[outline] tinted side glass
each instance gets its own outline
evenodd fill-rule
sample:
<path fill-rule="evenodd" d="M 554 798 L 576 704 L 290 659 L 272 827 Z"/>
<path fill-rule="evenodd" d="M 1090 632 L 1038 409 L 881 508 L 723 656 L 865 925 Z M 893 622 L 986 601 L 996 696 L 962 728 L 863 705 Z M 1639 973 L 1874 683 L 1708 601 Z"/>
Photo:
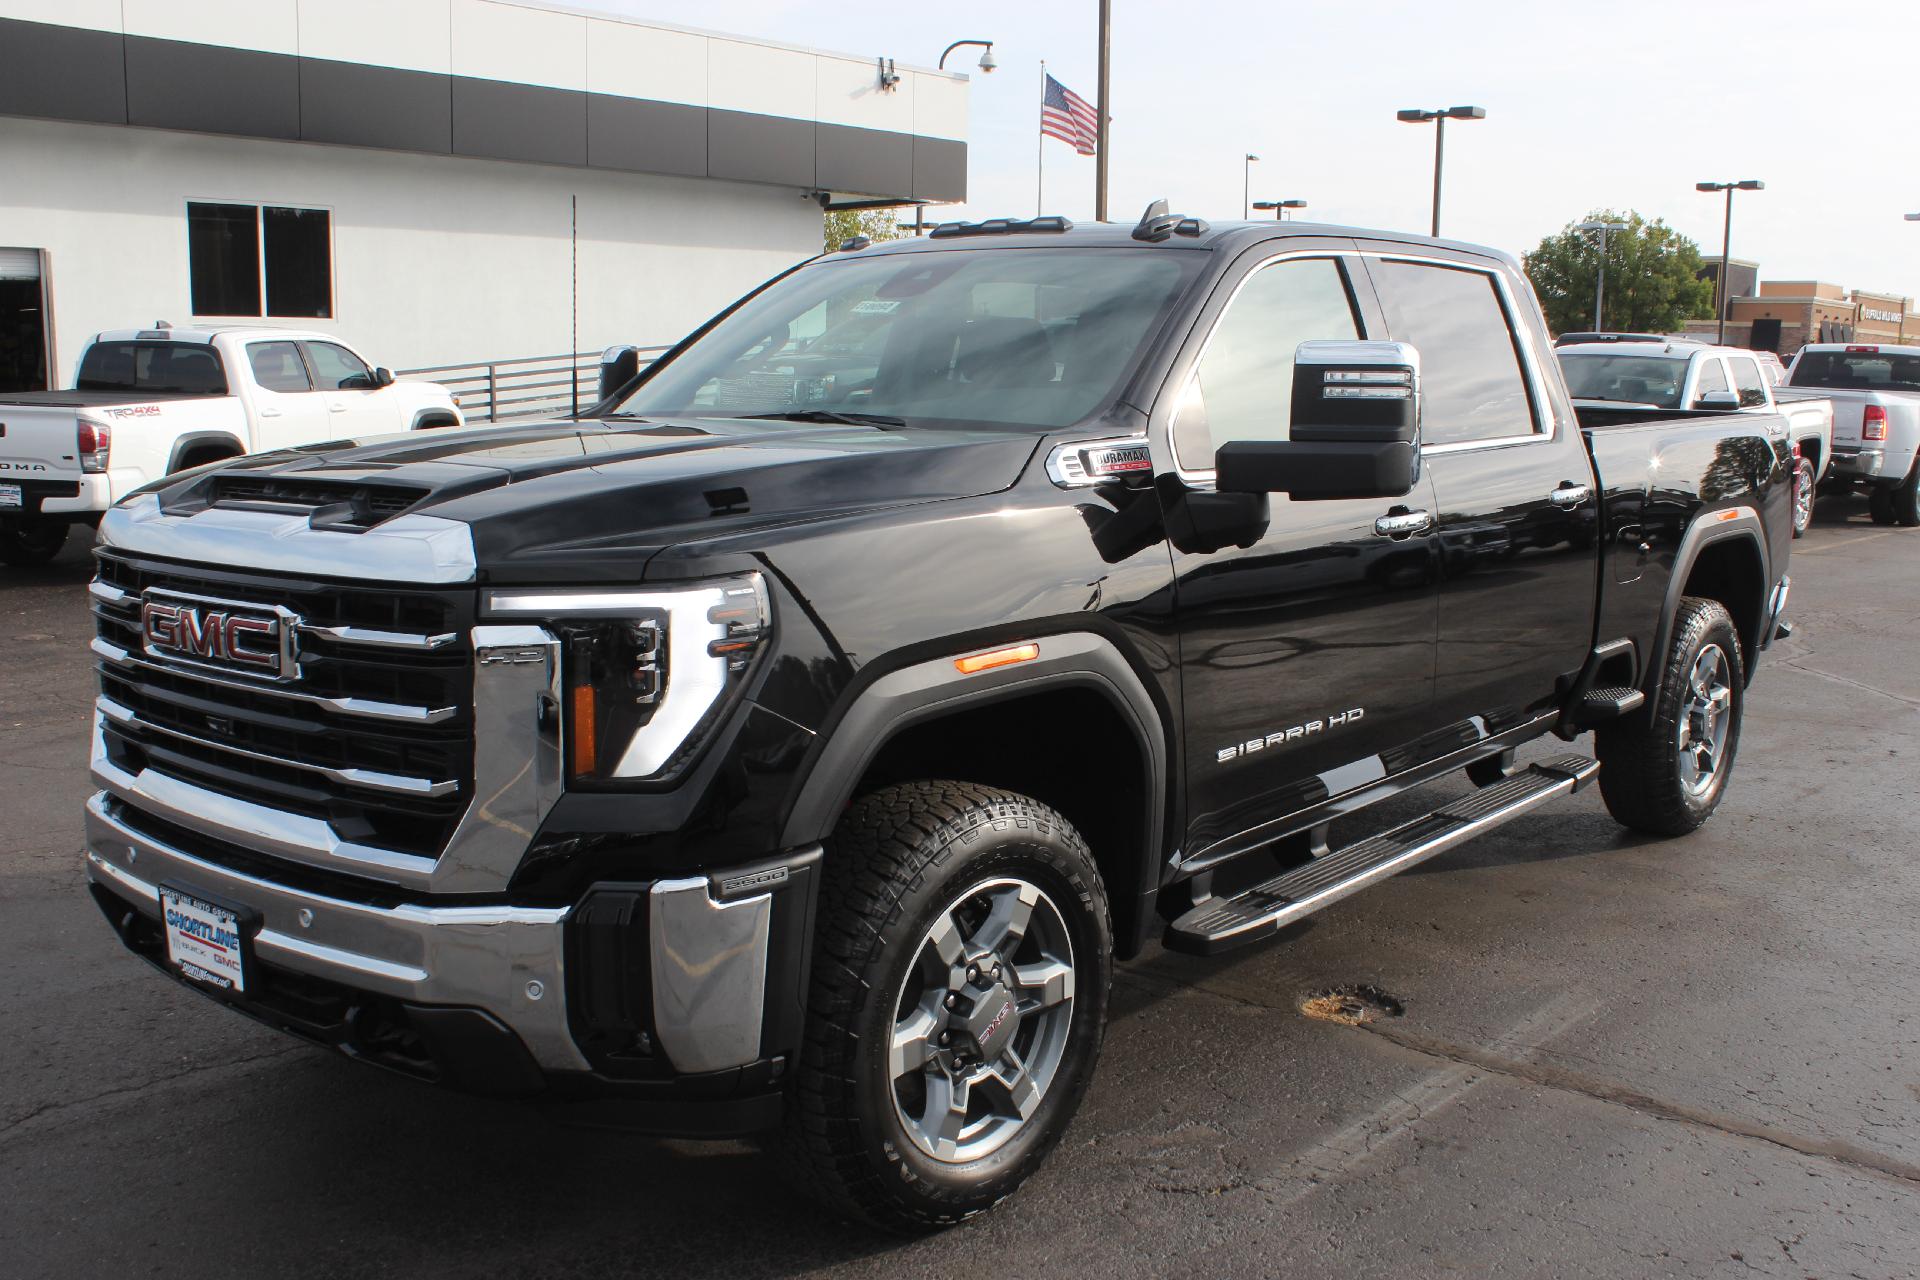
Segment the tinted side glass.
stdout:
<path fill-rule="evenodd" d="M 1747 357 L 1730 357 L 1728 362 L 1731 367 L 1735 385 L 1739 392 L 1740 402 L 1743 407 L 1761 406 L 1766 403 L 1765 385 L 1756 361 Z"/>
<path fill-rule="evenodd" d="M 1698 407 L 1701 399 L 1710 392 L 1731 390 L 1719 359 L 1709 358 L 1701 361 L 1695 393 L 1695 407 Z"/>
<path fill-rule="evenodd" d="M 1422 438 L 1428 445 L 1529 435 L 1536 430 L 1534 411 L 1518 353 L 1516 337 L 1492 277 L 1488 272 L 1389 260 L 1369 262 L 1393 339 L 1411 343 L 1419 350 L 1422 393 Z"/>
<path fill-rule="evenodd" d="M 319 390 L 369 390 L 374 388 L 374 382 L 368 366 L 352 353 L 344 348 L 330 343 L 313 342 L 305 345 L 313 365 Z"/>
<path fill-rule="evenodd" d="M 255 380 L 261 387 L 278 392 L 306 392 L 313 388 L 295 343 L 289 342 L 265 342 L 250 344 L 247 348 L 249 360 Z"/>
<path fill-rule="evenodd" d="M 1172 429 L 1179 464 L 1191 470 L 1212 469 L 1218 445 L 1233 440 L 1281 440 L 1288 439 L 1295 351 L 1303 340 L 1358 339 L 1362 334 L 1343 269 L 1334 259 L 1291 259 L 1261 268 L 1248 277 L 1213 327 L 1202 356 L 1181 395 Z"/>

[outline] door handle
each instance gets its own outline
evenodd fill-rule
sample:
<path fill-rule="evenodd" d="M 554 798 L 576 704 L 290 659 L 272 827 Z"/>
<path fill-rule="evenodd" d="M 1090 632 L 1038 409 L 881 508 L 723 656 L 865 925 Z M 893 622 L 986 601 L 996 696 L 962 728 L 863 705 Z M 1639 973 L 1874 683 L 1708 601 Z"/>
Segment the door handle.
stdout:
<path fill-rule="evenodd" d="M 1565 509 L 1575 508 L 1585 503 L 1591 496 L 1591 487 L 1583 485 L 1571 485 L 1562 487 L 1549 492 L 1548 499 L 1553 505 Z"/>
<path fill-rule="evenodd" d="M 329 411 L 333 413 L 343 413 L 348 411 L 348 407 L 344 405 L 337 405 L 329 405 Z"/>
<path fill-rule="evenodd" d="M 263 407 L 258 411 L 260 417 L 275 417 L 282 416 L 282 411 L 277 408 L 269 407 Z"/>
<path fill-rule="evenodd" d="M 1433 517 L 1427 510 L 1394 513 L 1378 517 L 1373 525 L 1377 535 L 1395 538 L 1404 538 L 1427 531 L 1433 524 Z"/>

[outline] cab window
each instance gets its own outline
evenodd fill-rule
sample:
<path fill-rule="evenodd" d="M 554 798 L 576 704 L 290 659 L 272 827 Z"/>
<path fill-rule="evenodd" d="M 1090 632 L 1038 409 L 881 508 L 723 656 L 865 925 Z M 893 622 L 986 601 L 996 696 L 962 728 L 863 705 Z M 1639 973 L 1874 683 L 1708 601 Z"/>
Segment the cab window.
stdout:
<path fill-rule="evenodd" d="M 1534 408 L 1520 357 L 1518 338 L 1492 275 L 1486 271 L 1385 258 L 1369 264 L 1393 339 L 1413 344 L 1421 356 L 1422 442 L 1432 445 L 1524 437 L 1537 431 Z"/>
<path fill-rule="evenodd" d="M 1719 358 L 1710 357 L 1701 359 L 1692 408 L 1705 408 L 1705 398 L 1710 392 L 1726 392 L 1731 389 Z"/>
<path fill-rule="evenodd" d="M 1756 361 L 1749 357 L 1730 357 L 1728 361 L 1732 371 L 1734 383 L 1739 395 L 1741 407 L 1765 406 L 1767 399 L 1765 384 Z"/>
<path fill-rule="evenodd" d="M 1358 338 L 1363 336 L 1343 266 L 1332 258 L 1294 258 L 1272 263 L 1248 276 L 1216 323 L 1180 396 L 1173 421 L 1173 438 L 1179 465 L 1189 470 L 1211 470 L 1219 445 L 1234 440 L 1286 440 L 1289 434 L 1294 357 L 1301 341 Z"/>

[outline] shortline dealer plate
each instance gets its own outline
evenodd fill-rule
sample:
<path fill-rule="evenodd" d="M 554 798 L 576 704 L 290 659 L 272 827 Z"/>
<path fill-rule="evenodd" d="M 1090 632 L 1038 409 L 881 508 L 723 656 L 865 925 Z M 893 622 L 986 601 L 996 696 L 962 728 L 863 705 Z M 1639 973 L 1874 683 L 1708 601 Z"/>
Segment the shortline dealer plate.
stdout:
<path fill-rule="evenodd" d="M 203 986 L 238 995 L 246 991 L 246 969 L 243 938 L 238 913 L 180 889 L 163 885 L 158 890 L 169 963 L 185 978 Z"/>
<path fill-rule="evenodd" d="M 0 508 L 19 508 L 24 506 L 22 485 L 16 484 L 0 484 Z"/>

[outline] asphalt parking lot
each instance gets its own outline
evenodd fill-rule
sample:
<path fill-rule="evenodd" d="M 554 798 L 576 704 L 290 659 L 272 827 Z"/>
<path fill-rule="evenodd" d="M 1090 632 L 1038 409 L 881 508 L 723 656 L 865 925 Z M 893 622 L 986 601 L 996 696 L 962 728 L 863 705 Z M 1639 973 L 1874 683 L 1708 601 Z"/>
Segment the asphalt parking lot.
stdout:
<path fill-rule="evenodd" d="M 1828 501 L 1793 557 L 1795 637 L 1771 651 L 1752 690 L 1738 773 L 1721 814 L 1695 837 L 1663 845 L 1623 834 L 1590 790 L 1331 909 L 1294 941 L 1201 961 L 1155 950 L 1120 973 L 1103 1064 L 1091 1097 L 1049 1165 L 1013 1202 L 941 1238 L 908 1242 L 878 1237 L 797 1202 L 751 1144 L 661 1141 L 571 1127 L 526 1107 L 441 1094 L 278 1037 L 161 978 L 121 951 L 82 889 L 80 807 L 85 795 L 89 560 L 78 538 L 52 567 L 0 577 L 0 791 L 6 798 L 0 869 L 0 1271 L 12 1276 L 100 1275 L 949 1276 L 976 1265 L 1013 1276 L 1913 1276 L 1920 1267 L 1920 884 L 1913 771 L 1920 754 L 1920 532 L 1872 527 L 1860 502 Z M 1405 1014 L 1356 1028 L 1303 1017 L 1303 996 L 1339 984 L 1372 984 L 1400 1000 Z"/>

